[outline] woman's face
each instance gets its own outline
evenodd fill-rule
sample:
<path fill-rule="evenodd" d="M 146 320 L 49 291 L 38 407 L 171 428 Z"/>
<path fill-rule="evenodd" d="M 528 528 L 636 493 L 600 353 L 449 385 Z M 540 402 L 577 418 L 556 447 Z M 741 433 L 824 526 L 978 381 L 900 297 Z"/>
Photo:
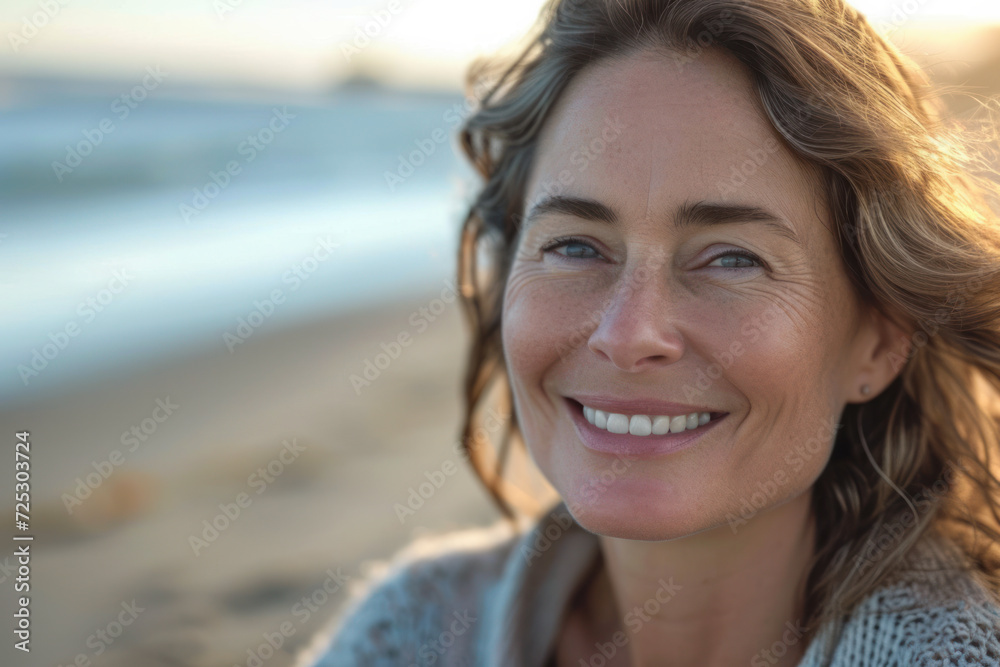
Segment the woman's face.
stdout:
<path fill-rule="evenodd" d="M 735 529 L 758 513 L 807 492 L 827 462 L 841 411 L 854 394 L 866 323 L 842 265 L 816 176 L 797 162 L 753 103 L 747 71 L 733 58 L 711 49 L 689 63 L 647 52 L 617 61 L 603 61 L 577 75 L 546 122 L 529 183 L 521 234 L 504 295 L 502 339 L 519 422 L 532 457 L 585 528 L 604 535 L 640 539 L 672 539 L 728 523 Z M 707 425 L 685 415 L 710 412 Z"/>

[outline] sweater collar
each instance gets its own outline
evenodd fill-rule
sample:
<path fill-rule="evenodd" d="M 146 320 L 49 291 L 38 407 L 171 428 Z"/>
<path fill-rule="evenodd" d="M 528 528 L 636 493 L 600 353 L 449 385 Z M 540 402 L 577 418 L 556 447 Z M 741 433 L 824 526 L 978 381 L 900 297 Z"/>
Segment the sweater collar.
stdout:
<path fill-rule="evenodd" d="M 598 537 L 582 528 L 573 518 L 564 502 L 560 501 L 516 541 L 498 584 L 485 611 L 486 620 L 479 664 L 494 667 L 516 664 L 528 667 L 541 667 L 552 650 L 567 607 L 579 584 L 601 555 Z"/>
<path fill-rule="evenodd" d="M 553 648 L 570 601 L 583 579 L 601 556 L 599 537 L 581 527 L 574 519 L 563 501 L 553 506 L 531 527 L 517 537 L 498 582 L 492 590 L 482 612 L 484 622 L 476 664 L 488 667 L 503 667 L 514 664 L 530 667 L 543 667 Z M 927 601 L 935 600 L 934 590 L 946 598 L 946 593 L 972 594 L 975 583 L 953 575 L 964 559 L 954 543 L 929 529 L 881 588 L 900 586 L 924 595 Z M 836 643 L 835 624 L 825 623 L 810 644 L 800 665 L 818 665 L 824 647 L 830 642 Z M 877 609 L 880 597 L 874 592 L 861 607 Z"/>

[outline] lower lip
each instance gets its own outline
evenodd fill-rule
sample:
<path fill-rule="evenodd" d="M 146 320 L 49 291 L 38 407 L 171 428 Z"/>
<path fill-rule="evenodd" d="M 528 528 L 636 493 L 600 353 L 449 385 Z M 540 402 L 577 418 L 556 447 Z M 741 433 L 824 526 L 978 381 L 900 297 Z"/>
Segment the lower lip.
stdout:
<path fill-rule="evenodd" d="M 629 434 L 615 434 L 589 423 L 583 413 L 582 405 L 568 398 L 564 398 L 581 441 L 588 449 L 598 452 L 623 456 L 640 458 L 661 456 L 685 449 L 695 444 L 706 434 L 715 428 L 729 413 L 723 413 L 717 417 L 714 413 L 711 421 L 695 429 L 661 435 L 638 436 Z"/>

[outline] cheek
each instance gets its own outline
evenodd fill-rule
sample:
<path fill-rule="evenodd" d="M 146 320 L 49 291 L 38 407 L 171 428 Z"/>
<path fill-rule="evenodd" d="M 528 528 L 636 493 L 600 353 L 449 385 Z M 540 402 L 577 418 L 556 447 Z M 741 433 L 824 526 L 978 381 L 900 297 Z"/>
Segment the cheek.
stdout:
<path fill-rule="evenodd" d="M 814 298 L 813 290 L 799 289 L 777 292 L 740 313 L 738 335 L 729 344 L 729 352 L 740 358 L 739 375 L 745 381 L 753 382 L 754 391 L 749 395 L 768 396 L 788 395 L 798 400 L 815 395 L 816 388 L 826 386 L 833 357 L 831 355 L 839 346 L 837 331 L 839 317 L 832 313 L 823 302 Z"/>
<path fill-rule="evenodd" d="M 545 369 L 567 358 L 572 350 L 584 344 L 600 317 L 599 300 L 593 291 L 582 287 L 579 278 L 552 275 L 539 269 L 520 269 L 514 268 L 505 290 L 502 323 L 502 337 L 504 352 L 512 382 L 518 384 L 532 384 L 540 379 Z"/>
<path fill-rule="evenodd" d="M 836 369 L 829 354 L 829 348 L 838 345 L 832 323 L 822 310 L 770 307 L 742 318 L 737 348 L 741 354 L 735 356 L 727 378 L 747 400 L 749 410 L 739 429 L 740 446 L 734 459 L 754 485 L 736 486 L 743 495 L 777 483 L 779 493 L 786 493 L 806 489 L 823 469 L 828 458 L 837 423 L 834 374 Z"/>

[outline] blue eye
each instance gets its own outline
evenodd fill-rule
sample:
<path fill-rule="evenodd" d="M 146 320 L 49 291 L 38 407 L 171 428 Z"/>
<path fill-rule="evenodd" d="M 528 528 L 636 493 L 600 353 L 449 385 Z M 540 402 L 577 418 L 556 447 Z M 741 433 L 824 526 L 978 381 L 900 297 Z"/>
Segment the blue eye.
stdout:
<path fill-rule="evenodd" d="M 566 248 L 565 252 L 556 254 L 569 258 L 582 259 L 595 259 L 601 256 L 599 252 L 590 244 L 583 240 L 575 237 L 558 237 L 542 248 L 542 252 L 549 252 L 554 251 L 560 248 Z"/>
<path fill-rule="evenodd" d="M 576 237 L 558 237 L 542 248 L 542 252 L 552 252 L 562 248 L 565 252 L 557 252 L 559 256 L 575 259 L 596 259 L 601 257 L 600 253 L 588 242 Z M 723 260 L 722 264 L 716 265 L 720 268 L 736 269 L 759 268 L 766 268 L 764 262 L 753 253 L 743 250 L 728 250 L 713 257 L 711 261 L 713 263 L 717 260 Z"/>
<path fill-rule="evenodd" d="M 752 253 L 742 250 L 729 250 L 713 257 L 711 262 L 722 259 L 731 261 L 716 266 L 721 266 L 721 268 L 735 268 L 733 269 L 764 267 L 763 261 L 758 257 Z"/>

